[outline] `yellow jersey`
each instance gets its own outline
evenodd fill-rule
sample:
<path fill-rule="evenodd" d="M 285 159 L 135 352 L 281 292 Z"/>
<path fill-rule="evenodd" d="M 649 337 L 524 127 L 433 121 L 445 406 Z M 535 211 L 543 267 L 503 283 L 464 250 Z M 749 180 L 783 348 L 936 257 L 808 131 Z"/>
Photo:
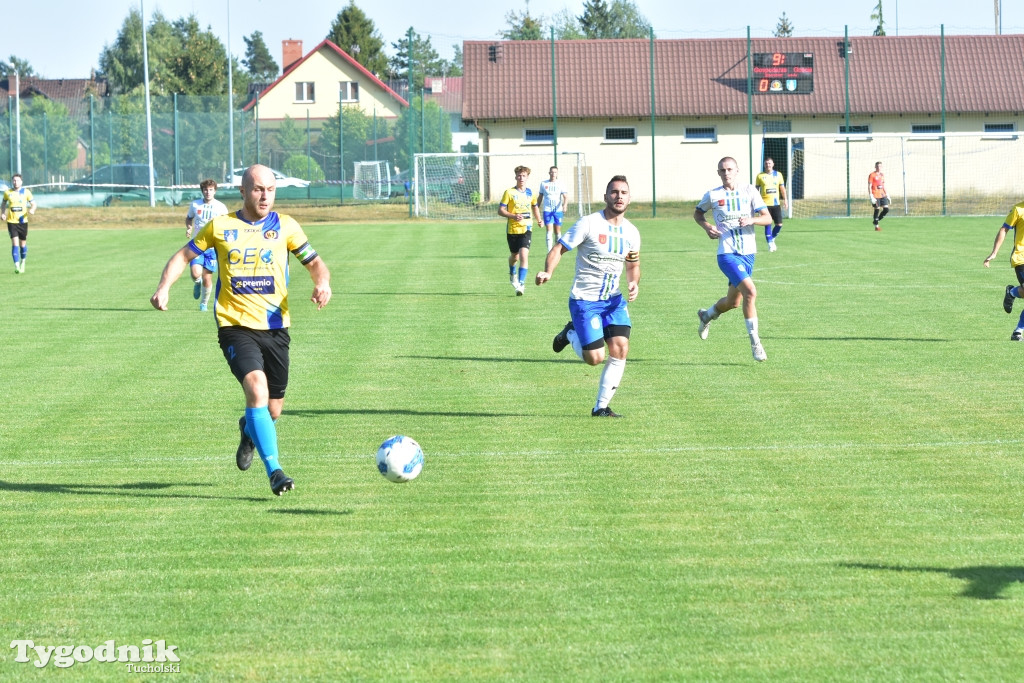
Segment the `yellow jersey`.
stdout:
<path fill-rule="evenodd" d="M 507 234 L 523 234 L 532 229 L 532 207 L 537 203 L 530 187 L 520 191 L 513 187 L 504 192 L 500 204 L 512 213 L 525 213 L 527 218 L 521 221 L 514 218 L 507 218 Z"/>
<path fill-rule="evenodd" d="M 31 191 L 24 186 L 16 190 L 12 188 L 5 191 L 3 194 L 2 202 L 6 204 L 6 210 L 7 212 L 6 221 L 11 224 L 22 223 L 26 223 L 29 215 L 28 210 L 33 200 L 33 196 Z"/>
<path fill-rule="evenodd" d="M 779 188 L 785 185 L 783 175 L 774 169 L 771 173 L 765 172 L 759 173 L 756 178 L 755 184 L 766 206 L 780 206 L 779 196 L 780 197 Z"/>
<path fill-rule="evenodd" d="M 237 326 L 258 330 L 287 328 L 290 324 L 287 293 L 289 277 L 289 251 L 305 266 L 318 256 L 298 223 L 289 216 L 271 212 L 262 221 L 251 223 L 240 218 L 240 211 L 210 219 L 188 244 L 197 255 L 210 248 L 216 249 L 218 268 L 215 290 L 215 315 L 218 327 Z"/>
<path fill-rule="evenodd" d="M 1014 267 L 1024 265 L 1024 202 L 1020 202 L 1013 207 L 1007 216 L 1004 222 L 1004 227 L 1014 229 L 1014 246 L 1011 256 L 1011 265 Z"/>

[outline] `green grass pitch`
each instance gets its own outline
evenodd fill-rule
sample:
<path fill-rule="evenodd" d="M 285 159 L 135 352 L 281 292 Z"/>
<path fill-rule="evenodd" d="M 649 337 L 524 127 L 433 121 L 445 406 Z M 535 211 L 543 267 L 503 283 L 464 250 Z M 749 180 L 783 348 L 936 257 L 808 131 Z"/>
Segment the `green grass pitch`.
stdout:
<path fill-rule="evenodd" d="M 643 271 L 626 374 L 612 404 L 624 420 L 590 419 L 600 371 L 549 347 L 564 322 L 573 262 L 565 259 L 551 284 L 516 298 L 507 278 L 505 239 L 500 222 L 312 226 L 306 231 L 333 271 L 334 299 L 322 312 L 309 304 L 310 278 L 293 260 L 292 377 L 279 430 L 282 464 L 297 490 L 275 499 L 260 464 L 241 474 L 233 462 L 242 395 L 217 348 L 213 317 L 196 311 L 187 280 L 174 285 L 169 312 L 152 311 L 148 301 L 166 258 L 180 245 L 180 229 L 32 231 L 27 273 L 0 270 L 3 406 L 0 422 L 0 504 L 4 526 L 0 566 L 0 680 L 33 680 L 60 670 L 16 661 L 15 639 L 51 646 L 162 641 L 177 648 L 181 680 L 480 680 L 1007 680 L 1019 677 L 1024 641 L 1023 462 L 1019 398 L 1023 345 L 1008 341 L 1016 316 L 1001 311 L 1010 245 L 990 270 L 982 267 L 1000 219 L 888 219 L 877 234 L 868 219 L 787 221 L 776 254 L 759 253 L 755 270 L 761 333 L 769 362 L 754 364 L 739 311 L 726 313 L 700 342 L 694 314 L 726 292 L 710 240 L 689 220 L 641 219 Z M 418 481 L 391 485 L 375 471 L 373 455 L 381 440 L 397 432 L 419 439 L 427 460 Z M 128 681 L 125 664 L 89 661 L 64 672 L 91 680 Z M 543 265 L 543 239 L 537 236 L 529 280 Z"/>

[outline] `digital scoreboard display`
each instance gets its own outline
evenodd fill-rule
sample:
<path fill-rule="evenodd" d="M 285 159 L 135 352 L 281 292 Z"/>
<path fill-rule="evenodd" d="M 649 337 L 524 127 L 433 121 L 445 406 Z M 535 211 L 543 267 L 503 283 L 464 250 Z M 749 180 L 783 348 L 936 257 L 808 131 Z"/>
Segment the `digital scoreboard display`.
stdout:
<path fill-rule="evenodd" d="M 813 92 L 813 53 L 797 53 L 776 52 L 772 53 L 753 53 L 753 94 L 808 94 Z"/>

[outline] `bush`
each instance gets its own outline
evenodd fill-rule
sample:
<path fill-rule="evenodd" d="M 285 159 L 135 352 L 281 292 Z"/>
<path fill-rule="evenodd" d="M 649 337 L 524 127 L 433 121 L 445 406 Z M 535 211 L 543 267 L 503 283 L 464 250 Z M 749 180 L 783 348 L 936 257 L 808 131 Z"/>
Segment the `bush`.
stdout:
<path fill-rule="evenodd" d="M 325 180 L 325 174 L 317 161 L 303 154 L 296 154 L 287 158 L 281 170 L 287 176 L 295 177 L 315 182 Z"/>

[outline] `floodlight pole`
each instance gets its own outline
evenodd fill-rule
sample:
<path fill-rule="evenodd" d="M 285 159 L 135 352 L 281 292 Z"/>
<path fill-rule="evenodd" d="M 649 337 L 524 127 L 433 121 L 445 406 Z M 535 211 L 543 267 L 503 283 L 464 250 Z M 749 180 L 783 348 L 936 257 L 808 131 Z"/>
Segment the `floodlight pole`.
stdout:
<path fill-rule="evenodd" d="M 234 152 L 233 113 L 233 93 L 232 74 L 233 68 L 230 41 L 230 0 L 226 0 L 227 10 L 227 75 L 228 105 L 229 163 L 229 173 L 232 178 L 235 170 Z"/>
<path fill-rule="evenodd" d="M 155 179 L 153 163 L 153 147 L 152 124 L 148 55 L 145 20 L 144 1 L 140 0 L 140 8 L 142 23 L 142 39 L 146 119 L 149 175 L 149 195 L 150 207 L 155 207 Z"/>
<path fill-rule="evenodd" d="M 14 93 L 15 103 L 15 132 L 16 139 L 15 143 L 16 155 L 16 173 L 21 174 L 22 170 L 21 147 L 20 107 L 20 75 L 16 67 L 13 63 L 3 63 L 14 73 L 15 79 Z"/>

